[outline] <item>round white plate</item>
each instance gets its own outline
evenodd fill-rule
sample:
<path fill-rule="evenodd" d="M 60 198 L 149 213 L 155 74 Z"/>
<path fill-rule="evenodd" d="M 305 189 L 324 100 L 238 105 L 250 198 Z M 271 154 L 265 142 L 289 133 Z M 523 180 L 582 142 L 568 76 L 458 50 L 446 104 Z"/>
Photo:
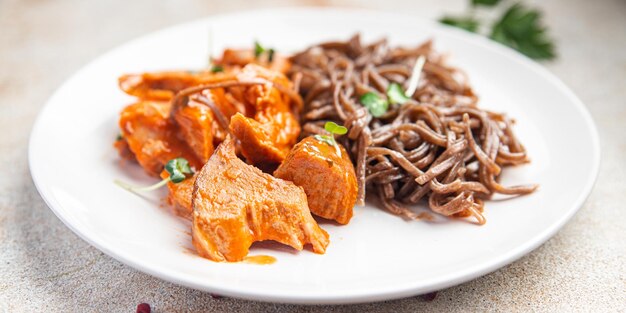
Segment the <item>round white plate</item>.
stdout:
<path fill-rule="evenodd" d="M 589 112 L 566 86 L 542 67 L 513 51 L 481 37 L 407 15 L 359 10 L 307 9 L 276 9 L 216 16 L 159 31 L 123 45 L 92 62 L 67 81 L 50 99 L 40 114 L 31 135 L 29 158 L 33 180 L 46 203 L 65 224 L 86 241 L 114 258 L 139 270 L 172 282 L 222 295 L 268 301 L 303 303 L 339 303 L 366 302 L 403 297 L 429 292 L 464 282 L 498 269 L 536 248 L 557 232 L 583 204 L 593 185 L 599 166 L 598 136 Z M 433 37 L 437 50 L 450 54 L 450 61 L 466 70 L 483 106 L 516 117 L 515 131 L 528 150 L 533 163 L 516 168 L 507 168 L 503 175 L 503 183 L 540 183 L 540 189 L 534 194 L 505 201 L 489 201 L 486 207 L 487 224 L 481 227 L 464 220 L 451 220 L 434 223 L 405 221 L 372 206 L 357 207 L 353 218 L 348 226 L 322 225 L 330 234 L 331 242 L 325 255 L 262 244 L 253 246 L 251 254 L 267 254 L 277 257 L 276 264 L 263 266 L 240 263 L 215 263 L 190 253 L 189 224 L 173 215 L 161 205 L 164 190 L 140 197 L 112 184 L 115 178 L 138 184 L 152 183 L 137 165 L 121 165 L 112 144 L 118 132 L 117 121 L 119 110 L 134 100 L 117 89 L 117 77 L 125 73 L 170 69 L 196 69 L 206 66 L 209 28 L 213 34 L 213 51 L 217 53 L 225 47 L 251 47 L 255 39 L 282 52 L 293 52 L 316 42 L 333 39 L 346 39 L 359 30 L 366 42 L 387 35 L 393 44 L 414 45 Z"/>

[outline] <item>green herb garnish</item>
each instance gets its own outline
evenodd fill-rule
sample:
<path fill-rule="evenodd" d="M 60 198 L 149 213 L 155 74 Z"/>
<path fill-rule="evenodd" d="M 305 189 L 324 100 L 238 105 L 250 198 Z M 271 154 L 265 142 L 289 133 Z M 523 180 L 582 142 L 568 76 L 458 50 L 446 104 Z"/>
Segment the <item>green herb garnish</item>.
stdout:
<path fill-rule="evenodd" d="M 256 59 L 260 59 L 258 58 L 265 53 L 267 54 L 267 58 L 268 62 L 272 62 L 275 54 L 275 50 L 272 48 L 266 48 L 261 45 L 258 41 L 254 41 L 254 55 Z"/>
<path fill-rule="evenodd" d="M 500 0 L 472 0 L 472 5 L 475 6 L 480 6 L 478 5 L 487 6 L 494 6 L 500 2 Z"/>
<path fill-rule="evenodd" d="M 556 57 L 555 47 L 554 43 L 547 34 L 547 30 L 543 25 L 541 18 L 541 13 L 538 9 L 529 8 L 519 3 L 512 5 L 505 10 L 503 15 L 495 21 L 481 21 L 476 16 L 476 11 L 482 7 L 493 8 L 507 1 L 493 0 L 470 0 L 472 5 L 468 12 L 464 16 L 455 17 L 445 16 L 439 20 L 441 23 L 464 29 L 471 32 L 479 32 L 488 36 L 493 40 L 513 48 L 531 58 L 539 60 L 550 60 Z M 481 28 L 481 23 L 490 25 L 490 29 Z M 480 32 L 481 29 L 488 32 Z"/>
<path fill-rule="evenodd" d="M 223 72 L 224 70 L 223 66 L 219 65 L 214 65 L 211 67 L 211 71 L 212 73 Z"/>
<path fill-rule="evenodd" d="M 531 58 L 536 59 L 552 59 L 556 56 L 554 44 L 546 35 L 546 28 L 542 26 L 540 21 L 541 15 L 539 11 L 534 9 L 528 8 L 520 4 L 516 4 L 509 8 L 502 17 L 493 27 L 490 38 L 517 50 Z"/>
<path fill-rule="evenodd" d="M 479 21 L 472 17 L 461 17 L 449 16 L 445 16 L 439 20 L 441 23 L 463 29 L 470 32 L 476 32 L 480 24 Z"/>
<path fill-rule="evenodd" d="M 256 58 L 260 57 L 262 53 L 266 51 L 264 47 L 257 41 L 255 41 L 254 44 L 254 52 L 255 58 Z"/>
<path fill-rule="evenodd" d="M 343 135 L 347 133 L 347 128 L 343 126 L 337 124 L 331 121 L 326 122 L 324 127 L 326 131 L 330 133 L 329 135 L 315 135 L 314 138 L 336 148 L 337 154 L 341 155 L 340 150 L 335 140 L 334 135 Z"/>
<path fill-rule="evenodd" d="M 403 104 L 407 102 L 407 101 L 411 99 L 407 96 L 406 96 L 400 84 L 396 83 L 391 83 L 388 87 L 386 92 L 390 103 L 393 104 Z"/>
<path fill-rule="evenodd" d="M 402 105 L 411 99 L 405 93 L 400 85 L 396 83 L 390 83 L 387 89 L 386 93 L 388 100 L 383 98 L 377 94 L 373 92 L 368 92 L 364 94 L 360 97 L 360 101 L 363 106 L 367 108 L 371 115 L 375 117 L 379 117 L 385 114 L 388 110 L 390 104 L 398 104 Z"/>
<path fill-rule="evenodd" d="M 179 157 L 171 160 L 167 162 L 164 168 L 168 172 L 170 176 L 167 178 L 174 183 L 180 183 L 186 178 L 186 174 L 191 174 L 193 173 L 189 165 L 188 161 L 184 158 Z"/>
<path fill-rule="evenodd" d="M 184 158 L 179 157 L 171 160 L 167 162 L 164 168 L 168 172 L 169 176 L 155 184 L 148 186 L 143 187 L 135 186 L 130 185 L 115 179 L 114 183 L 125 189 L 126 189 L 132 192 L 145 191 L 150 191 L 155 190 L 165 185 L 169 182 L 175 183 L 179 183 L 187 178 L 186 174 L 194 174 L 190 167 L 188 161 Z"/>
<path fill-rule="evenodd" d="M 116 137 L 116 141 L 119 141 L 123 139 L 123 135 L 120 133 L 118 133 Z"/>
<path fill-rule="evenodd" d="M 375 117 L 379 117 L 385 114 L 389 107 L 389 102 L 381 97 L 377 94 L 373 92 L 367 92 L 360 97 L 360 101 L 362 105 L 368 109 L 371 115 Z"/>

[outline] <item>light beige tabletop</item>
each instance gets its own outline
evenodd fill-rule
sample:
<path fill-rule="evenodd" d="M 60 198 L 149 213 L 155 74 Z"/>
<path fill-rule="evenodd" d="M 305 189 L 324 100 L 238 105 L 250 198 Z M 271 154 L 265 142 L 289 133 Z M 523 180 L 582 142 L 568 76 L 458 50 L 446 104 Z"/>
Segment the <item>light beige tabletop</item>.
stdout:
<path fill-rule="evenodd" d="M 163 27 L 217 13 L 262 7 L 297 5 L 333 5 L 403 11 L 420 17 L 435 18 L 446 12 L 460 12 L 466 4 L 465 0 L 433 1 L 404 0 L 330 1 L 225 1 L 88 1 L 0 0 L 0 312 L 133 312 L 139 302 L 150 303 L 154 312 L 206 311 L 211 312 L 366 312 L 431 311 L 457 312 L 514 311 L 626 311 L 626 178 L 626 1 L 553 0 L 534 2 L 544 10 L 547 23 L 559 45 L 559 60 L 544 65 L 571 87 L 587 106 L 599 128 L 602 150 L 602 161 L 599 177 L 593 192 L 583 207 L 557 235 L 535 251 L 506 267 L 470 282 L 440 291 L 432 302 L 420 296 L 380 303 L 343 306 L 301 306 L 265 303 L 225 298 L 214 298 L 209 294 L 168 283 L 139 272 L 110 258 L 80 239 L 59 221 L 44 203 L 33 185 L 27 163 L 28 136 L 35 118 L 48 97 L 68 77 L 98 55 L 126 41 Z"/>

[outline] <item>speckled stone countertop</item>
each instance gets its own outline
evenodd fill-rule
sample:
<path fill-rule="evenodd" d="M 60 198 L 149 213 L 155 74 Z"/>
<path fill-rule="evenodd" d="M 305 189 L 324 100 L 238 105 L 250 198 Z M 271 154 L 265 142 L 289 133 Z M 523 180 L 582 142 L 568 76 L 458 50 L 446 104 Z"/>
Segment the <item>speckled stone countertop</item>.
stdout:
<path fill-rule="evenodd" d="M 0 0 L 0 312 L 133 312 L 139 302 L 150 303 L 154 312 L 406 312 L 565 311 L 626 311 L 626 216 L 624 207 L 626 202 L 626 67 L 626 1 L 553 0 L 534 3 L 544 9 L 547 23 L 558 43 L 559 59 L 544 65 L 571 87 L 587 106 L 599 128 L 602 150 L 602 160 L 599 177 L 593 192 L 583 207 L 557 235 L 535 251 L 506 267 L 470 282 L 440 291 L 434 300 L 417 297 L 379 303 L 341 306 L 302 306 L 265 303 L 226 298 L 214 298 L 209 294 L 168 283 L 139 272 L 110 258 L 80 239 L 59 221 L 44 203 L 33 185 L 27 163 L 27 146 L 29 133 L 39 110 L 54 90 L 78 69 L 103 52 L 133 38 L 163 27 L 212 14 L 261 7 L 296 5 L 336 5 L 411 12 L 420 17 L 435 18 L 446 12 L 461 12 L 467 0 L 425 1 L 355 1 L 236 1 L 158 1 Z"/>

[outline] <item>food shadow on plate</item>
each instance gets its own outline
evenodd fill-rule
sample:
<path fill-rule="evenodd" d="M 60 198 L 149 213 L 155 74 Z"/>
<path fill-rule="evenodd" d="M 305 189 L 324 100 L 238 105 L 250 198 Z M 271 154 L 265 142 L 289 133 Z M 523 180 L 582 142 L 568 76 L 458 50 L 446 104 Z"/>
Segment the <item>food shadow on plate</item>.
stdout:
<path fill-rule="evenodd" d="M 372 207 L 383 214 L 387 214 L 407 223 L 414 223 L 417 225 L 424 223 L 432 225 L 459 223 L 469 224 L 475 226 L 481 226 L 477 222 L 470 217 L 448 217 L 435 213 L 428 208 L 428 203 L 423 201 L 416 204 L 407 205 L 408 209 L 418 217 L 416 218 L 411 218 L 404 216 L 395 214 L 389 211 L 377 209 L 384 207 L 377 197 L 366 197 L 366 207 Z M 355 215 L 358 213 L 359 206 L 355 206 Z"/>

